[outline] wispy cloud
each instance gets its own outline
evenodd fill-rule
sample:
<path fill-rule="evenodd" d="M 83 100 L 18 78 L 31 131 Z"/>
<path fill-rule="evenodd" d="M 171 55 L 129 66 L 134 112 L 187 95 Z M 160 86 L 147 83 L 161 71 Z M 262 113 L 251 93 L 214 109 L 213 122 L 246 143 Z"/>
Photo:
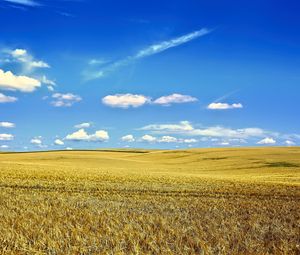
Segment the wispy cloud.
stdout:
<path fill-rule="evenodd" d="M 41 60 L 36 60 L 27 50 L 18 48 L 17 49 L 11 50 L 6 50 L 5 54 L 6 53 L 8 57 L 7 60 L 9 62 L 17 62 L 23 65 L 23 73 L 30 73 L 34 71 L 35 69 L 40 68 L 50 68 L 50 65 L 47 63 Z"/>
<path fill-rule="evenodd" d="M 211 32 L 212 31 L 208 29 L 204 28 L 184 35 L 176 38 L 151 45 L 139 51 L 135 54 L 124 58 L 109 64 L 98 70 L 94 71 L 86 71 L 82 74 L 84 74 L 86 80 L 90 80 L 99 78 L 103 77 L 121 67 L 126 66 L 138 60 L 160 53 L 171 48 L 173 48 L 203 36 Z"/>
<path fill-rule="evenodd" d="M 83 122 L 85 123 L 81 123 L 74 126 L 74 128 L 79 129 L 86 128 L 90 128 L 92 125 L 92 123 L 88 122 Z"/>
<path fill-rule="evenodd" d="M 213 137 L 222 138 L 236 138 L 241 139 L 263 137 L 269 134 L 269 135 L 273 134 L 274 136 L 277 134 L 272 132 L 258 128 L 252 128 L 233 129 L 220 126 L 214 126 L 203 128 L 195 128 L 190 122 L 186 121 L 181 121 L 180 123 L 174 124 L 153 124 L 142 127 L 140 130 L 149 131 L 154 134 L 175 134 L 191 136 Z"/>
<path fill-rule="evenodd" d="M 147 134 L 143 136 L 137 141 L 151 143 L 183 143 L 188 144 L 197 143 L 198 141 L 197 139 L 191 138 L 179 138 L 172 136 L 168 136 L 168 135 L 160 137 L 157 137 Z"/>
<path fill-rule="evenodd" d="M 248 143 L 248 142 L 259 145 L 268 145 L 283 144 L 287 146 L 292 146 L 297 144 L 300 139 L 300 135 L 296 134 L 287 134 L 266 130 L 261 128 L 253 127 L 240 128 L 236 129 L 222 126 L 215 126 L 201 127 L 192 125 L 192 123 L 188 121 L 182 121 L 178 123 L 155 124 L 151 124 L 138 129 L 138 131 L 145 131 L 148 133 L 142 137 L 141 141 L 152 142 L 172 142 L 191 143 L 199 141 L 206 142 L 211 142 L 215 145 L 220 146 L 228 146 L 244 144 Z M 193 138 L 183 140 L 182 136 L 192 137 Z M 157 135 L 165 135 L 162 137 L 157 139 Z M 179 139 L 175 137 L 179 135 Z M 195 139 L 195 137 L 200 139 Z"/>
<path fill-rule="evenodd" d="M 203 27 L 203 29 L 175 38 L 168 41 L 164 41 L 160 43 L 152 45 L 138 52 L 134 57 L 136 59 L 142 58 L 156 54 L 166 50 L 170 48 L 172 48 L 188 42 L 204 35 L 208 34 L 211 31 Z"/>
<path fill-rule="evenodd" d="M 39 2 L 31 0 L 3 0 L 5 1 L 13 4 L 17 4 L 21 5 L 34 7 L 42 5 Z"/>
<path fill-rule="evenodd" d="M 0 94 L 0 103 L 12 103 L 17 101 L 18 99 L 15 97 L 5 95 L 1 93 Z"/>

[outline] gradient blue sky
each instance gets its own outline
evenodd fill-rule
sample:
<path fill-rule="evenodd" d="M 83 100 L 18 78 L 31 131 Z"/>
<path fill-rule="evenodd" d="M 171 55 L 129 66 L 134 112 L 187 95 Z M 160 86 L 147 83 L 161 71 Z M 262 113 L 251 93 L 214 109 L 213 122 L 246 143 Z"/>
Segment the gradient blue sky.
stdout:
<path fill-rule="evenodd" d="M 205 1 L 198 0 L 176 1 L 55 0 L 0 0 L 0 105 L 0 150 L 42 150 L 46 149 L 124 147 L 171 148 L 235 146 L 283 146 L 300 144 L 300 30 L 300 3 L 296 1 Z"/>

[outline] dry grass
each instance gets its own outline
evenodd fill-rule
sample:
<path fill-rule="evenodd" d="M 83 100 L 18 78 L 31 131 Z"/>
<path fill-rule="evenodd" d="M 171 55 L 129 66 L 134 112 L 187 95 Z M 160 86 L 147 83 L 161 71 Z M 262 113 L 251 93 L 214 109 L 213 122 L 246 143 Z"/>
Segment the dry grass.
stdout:
<path fill-rule="evenodd" d="M 251 149 L 204 149 L 177 151 L 78 151 L 8 154 L 0 154 L 0 254 L 7 254 L 300 254 L 300 148 L 255 148 Z"/>

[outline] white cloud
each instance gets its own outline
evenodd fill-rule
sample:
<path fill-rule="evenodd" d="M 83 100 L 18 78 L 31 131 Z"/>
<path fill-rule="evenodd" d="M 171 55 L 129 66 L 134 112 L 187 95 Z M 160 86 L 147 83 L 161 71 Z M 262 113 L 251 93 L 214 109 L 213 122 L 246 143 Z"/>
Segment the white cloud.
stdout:
<path fill-rule="evenodd" d="M 150 135 L 149 135 L 145 134 L 147 135 L 142 136 L 141 141 L 146 142 L 147 142 L 151 143 L 156 142 L 157 138 Z"/>
<path fill-rule="evenodd" d="M 229 146 L 231 144 L 228 142 L 222 142 L 218 145 L 225 146 Z"/>
<path fill-rule="evenodd" d="M 55 90 L 53 86 L 47 86 L 47 89 L 51 92 L 53 92 Z"/>
<path fill-rule="evenodd" d="M 15 4 L 19 4 L 27 6 L 36 7 L 34 6 L 39 6 L 41 5 L 37 2 L 32 0 L 5 0 L 3 1 L 9 2 Z"/>
<path fill-rule="evenodd" d="M 0 103 L 12 103 L 17 101 L 18 99 L 15 97 L 7 96 L 1 93 L 0 94 Z"/>
<path fill-rule="evenodd" d="M 235 129 L 227 128 L 220 126 L 216 126 L 204 128 L 194 128 L 190 122 L 186 121 L 182 121 L 178 124 L 152 124 L 141 128 L 140 130 L 147 130 L 153 133 L 162 134 L 175 134 L 193 136 L 216 137 L 235 138 L 244 139 L 252 137 L 261 137 L 265 135 L 271 133 L 259 128 L 251 128 Z"/>
<path fill-rule="evenodd" d="M 14 128 L 15 126 L 15 124 L 10 122 L 0 122 L 0 127 L 7 128 Z"/>
<path fill-rule="evenodd" d="M 107 61 L 103 59 L 92 59 L 88 61 L 88 64 L 91 65 L 102 65 L 106 63 L 107 63 Z"/>
<path fill-rule="evenodd" d="M 109 137 L 108 132 L 103 130 L 98 130 L 100 131 L 96 131 L 94 134 L 90 135 L 90 140 L 93 141 L 105 141 L 109 139 Z"/>
<path fill-rule="evenodd" d="M 264 135 L 265 131 L 259 128 L 253 128 L 235 129 L 227 128 L 220 126 L 213 126 L 215 127 L 210 127 L 202 129 L 194 129 L 192 133 L 192 134 L 201 136 L 216 137 L 239 138 L 260 137 Z"/>
<path fill-rule="evenodd" d="M 62 140 L 58 139 L 57 138 L 54 142 L 55 145 L 64 145 L 64 142 Z"/>
<path fill-rule="evenodd" d="M 135 137 L 134 139 L 133 135 L 129 134 L 130 135 L 126 135 L 122 137 L 121 136 L 121 140 L 125 142 L 134 142 L 135 141 Z"/>
<path fill-rule="evenodd" d="M 34 138 L 32 139 L 31 139 L 30 143 L 36 145 L 40 146 L 41 144 L 42 146 L 42 140 L 39 138 Z"/>
<path fill-rule="evenodd" d="M 30 67 L 33 68 L 50 68 L 50 66 L 46 63 L 42 61 L 33 61 L 30 63 Z"/>
<path fill-rule="evenodd" d="M 0 148 L 2 149 L 6 149 L 10 147 L 7 145 L 1 145 Z"/>
<path fill-rule="evenodd" d="M 78 129 L 87 128 L 91 127 L 91 123 L 87 122 L 83 123 L 81 123 L 74 126 L 74 128 Z"/>
<path fill-rule="evenodd" d="M 185 103 L 198 101 L 198 99 L 194 97 L 187 95 L 183 95 L 174 93 L 174 94 L 169 95 L 167 96 L 163 96 L 153 101 L 154 104 L 159 104 L 161 105 L 168 106 L 175 103 Z"/>
<path fill-rule="evenodd" d="M 12 51 L 11 50 L 11 55 L 16 58 L 23 57 L 27 55 L 27 51 L 23 49 L 16 49 Z"/>
<path fill-rule="evenodd" d="M 210 30 L 203 28 L 203 29 L 175 38 L 170 40 L 161 42 L 157 44 L 154 44 L 139 51 L 133 58 L 138 59 L 153 55 L 164 51 L 170 48 L 172 48 L 188 42 L 195 39 L 210 33 Z"/>
<path fill-rule="evenodd" d="M 198 100 L 197 99 L 193 97 L 188 95 L 174 94 L 166 96 L 163 96 L 153 101 L 152 102 L 151 98 L 144 95 L 132 94 L 128 93 L 126 94 L 121 94 L 109 95 L 102 98 L 102 103 L 108 106 L 113 107 L 123 108 L 126 109 L 130 107 L 138 107 L 142 106 L 146 104 L 152 104 L 150 103 L 157 104 L 167 106 L 177 103 L 177 104 L 182 103 L 194 102 Z"/>
<path fill-rule="evenodd" d="M 40 79 L 41 82 L 47 85 L 55 86 L 56 84 L 56 82 L 47 78 L 44 74 Z"/>
<path fill-rule="evenodd" d="M 66 150 L 72 150 L 74 149 L 70 147 L 66 147 Z"/>
<path fill-rule="evenodd" d="M 108 132 L 104 130 L 99 130 L 97 131 L 93 134 L 89 134 L 83 129 L 79 129 L 79 130 L 71 134 L 67 135 L 65 139 L 67 140 L 78 141 L 107 141 L 109 138 Z"/>
<path fill-rule="evenodd" d="M 165 136 L 161 137 L 158 141 L 158 142 L 163 143 L 173 143 L 178 142 L 177 138 L 176 137 L 168 136 Z"/>
<path fill-rule="evenodd" d="M 8 134 L 2 133 L 4 134 L 0 134 L 0 140 L 3 141 L 9 141 L 14 139 L 14 136 L 12 134 Z"/>
<path fill-rule="evenodd" d="M 133 108 L 139 107 L 151 101 L 150 100 L 148 97 L 147 97 L 143 95 L 131 94 L 127 93 L 129 94 L 122 94 L 110 95 L 106 96 L 103 98 L 102 99 L 103 104 L 104 104 L 111 107 L 125 108 L 124 109 L 131 107 L 135 107 Z"/>
<path fill-rule="evenodd" d="M 15 75 L 11 72 L 10 71 L 4 72 L 1 68 L 0 70 L 0 89 L 16 91 L 17 90 L 23 92 L 32 92 L 37 88 L 41 87 L 41 83 L 40 81 L 30 77 L 26 76 L 21 76 Z"/>
<path fill-rule="evenodd" d="M 39 68 L 50 68 L 50 66 L 49 64 L 45 62 L 40 60 L 36 60 L 32 55 L 27 52 L 27 50 L 23 49 L 14 49 L 16 50 L 12 50 L 8 51 L 8 53 L 11 58 L 10 62 L 11 61 L 15 61 L 21 63 L 23 66 L 23 72 L 28 73 L 33 71 L 34 69 Z"/>
<path fill-rule="evenodd" d="M 203 36 L 211 32 L 209 29 L 203 28 L 203 29 L 192 32 L 176 38 L 151 45 L 139 51 L 135 54 L 131 56 L 127 56 L 126 58 L 116 61 L 105 66 L 101 69 L 96 71 L 86 72 L 84 74 L 86 79 L 89 80 L 94 79 L 101 78 L 110 73 L 123 66 L 127 66 L 137 60 L 157 54 L 171 48 L 176 47 Z"/>
<path fill-rule="evenodd" d="M 275 144 L 276 142 L 277 141 L 272 138 L 268 137 L 267 137 L 263 139 L 256 143 L 262 145 L 271 144 Z"/>
<path fill-rule="evenodd" d="M 66 136 L 66 139 L 69 140 L 79 141 L 83 140 L 81 141 L 89 140 L 90 136 L 88 135 L 84 129 L 81 129 L 73 133 Z"/>
<path fill-rule="evenodd" d="M 39 81 L 42 83 L 46 85 L 47 85 L 47 89 L 51 92 L 52 92 L 56 89 L 53 88 L 56 86 L 56 82 L 47 78 L 44 74 L 43 77 L 42 75 L 39 79 Z"/>
<path fill-rule="evenodd" d="M 178 124 L 152 124 L 141 128 L 140 130 L 144 130 L 157 131 L 175 133 L 180 132 L 184 132 L 193 131 L 194 129 L 194 128 L 190 123 L 189 121 L 182 121 Z"/>
<path fill-rule="evenodd" d="M 73 105 L 73 104 L 82 100 L 82 98 L 80 96 L 69 93 L 64 94 L 60 93 L 56 93 L 52 95 L 52 98 L 56 99 L 50 103 L 56 107 L 69 107 Z"/>
<path fill-rule="evenodd" d="M 184 139 L 180 140 L 181 142 L 186 143 L 196 143 L 199 141 L 193 138 L 190 139 Z"/>
<path fill-rule="evenodd" d="M 219 110 L 234 109 L 238 109 L 243 108 L 243 105 L 240 103 L 229 104 L 227 103 L 212 103 L 207 106 L 207 109 L 214 110 Z"/>
<path fill-rule="evenodd" d="M 193 138 L 185 139 L 187 138 L 177 138 L 173 136 L 166 135 L 161 137 L 160 138 L 156 137 L 146 134 L 139 140 L 143 142 L 156 143 L 188 143 L 186 144 L 195 143 L 199 141 Z"/>
<path fill-rule="evenodd" d="M 295 144 L 296 143 L 290 140 L 286 140 L 284 143 L 286 144 L 284 145 L 290 146 L 294 146 Z"/>

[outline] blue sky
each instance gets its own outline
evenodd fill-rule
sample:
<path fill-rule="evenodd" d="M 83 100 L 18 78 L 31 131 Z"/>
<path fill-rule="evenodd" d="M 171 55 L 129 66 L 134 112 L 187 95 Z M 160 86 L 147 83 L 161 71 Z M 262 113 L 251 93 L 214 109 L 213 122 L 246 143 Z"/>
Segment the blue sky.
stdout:
<path fill-rule="evenodd" d="M 0 149 L 19 151 L 28 150 L 131 147 L 144 148 L 233 147 L 237 146 L 291 146 L 300 144 L 300 35 L 299 31 L 300 19 L 299 13 L 300 5 L 297 1 L 160 1 L 68 0 L 0 0 L 0 105 Z"/>

